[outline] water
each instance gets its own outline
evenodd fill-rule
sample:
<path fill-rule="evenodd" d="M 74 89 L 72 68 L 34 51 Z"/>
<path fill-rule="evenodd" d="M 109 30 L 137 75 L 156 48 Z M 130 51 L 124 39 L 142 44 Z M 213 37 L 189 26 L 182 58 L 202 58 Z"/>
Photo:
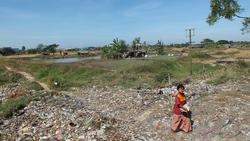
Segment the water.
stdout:
<path fill-rule="evenodd" d="M 78 58 L 77 57 L 67 58 L 53 59 L 46 59 L 45 62 L 48 63 L 53 63 L 57 64 L 64 63 L 73 63 L 82 61 L 87 60 L 97 60 L 101 59 L 101 56 L 95 56 L 93 57 Z M 43 59 L 39 58 L 34 58 L 31 60 L 36 61 L 40 61 Z"/>

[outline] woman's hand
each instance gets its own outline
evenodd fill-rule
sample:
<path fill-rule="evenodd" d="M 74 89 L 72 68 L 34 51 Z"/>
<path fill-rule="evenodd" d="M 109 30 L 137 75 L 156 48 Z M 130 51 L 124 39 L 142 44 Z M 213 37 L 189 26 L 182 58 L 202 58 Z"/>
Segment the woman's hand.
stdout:
<path fill-rule="evenodd" d="M 180 108 L 181 112 L 189 112 L 189 110 L 183 107 Z"/>

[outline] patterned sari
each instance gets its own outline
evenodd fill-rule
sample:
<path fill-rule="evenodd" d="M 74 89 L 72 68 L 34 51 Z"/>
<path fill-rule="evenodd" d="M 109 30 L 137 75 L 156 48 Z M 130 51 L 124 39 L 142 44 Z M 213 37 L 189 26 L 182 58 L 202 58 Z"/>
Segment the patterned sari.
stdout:
<path fill-rule="evenodd" d="M 173 110 L 172 124 L 171 128 L 173 131 L 177 131 L 181 130 L 185 132 L 188 132 L 192 131 L 191 118 L 191 112 L 187 111 L 188 112 L 183 112 L 181 109 L 182 106 L 186 104 L 186 98 L 184 94 L 185 93 L 177 93 L 175 96 L 175 102 Z"/>

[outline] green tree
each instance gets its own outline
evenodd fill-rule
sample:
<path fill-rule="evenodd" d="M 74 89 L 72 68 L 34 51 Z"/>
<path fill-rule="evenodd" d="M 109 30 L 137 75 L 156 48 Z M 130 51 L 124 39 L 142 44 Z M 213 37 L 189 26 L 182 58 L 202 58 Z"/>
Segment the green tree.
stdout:
<path fill-rule="evenodd" d="M 140 45 L 141 45 L 140 41 L 141 41 L 140 37 L 136 37 L 132 42 L 132 49 L 134 50 L 138 50 Z"/>
<path fill-rule="evenodd" d="M 36 48 L 34 49 L 28 49 L 25 51 L 29 54 L 34 54 L 38 53 L 38 52 Z"/>
<path fill-rule="evenodd" d="M 38 44 L 37 48 L 36 49 L 36 53 L 41 53 L 46 46 L 47 45 L 42 44 Z"/>
<path fill-rule="evenodd" d="M 114 52 L 119 53 L 123 53 L 127 51 L 127 46 L 125 40 L 120 40 L 117 38 L 116 37 L 113 41 L 113 43 L 111 43 L 112 49 Z"/>
<path fill-rule="evenodd" d="M 217 41 L 217 44 L 229 44 L 230 42 L 226 40 L 221 40 Z"/>
<path fill-rule="evenodd" d="M 10 47 L 2 47 L 4 48 L 0 48 L 0 53 L 4 56 L 13 55 L 17 53 L 16 50 Z"/>
<path fill-rule="evenodd" d="M 247 17 L 238 15 L 241 14 L 243 10 L 240 5 L 239 5 L 237 0 L 210 0 L 210 6 L 211 10 L 209 16 L 207 17 L 207 21 L 209 25 L 214 25 L 219 19 L 224 18 L 232 21 L 234 18 L 235 17 L 242 19 L 243 19 L 242 23 L 243 25 L 242 30 L 241 28 L 242 33 L 246 33 L 250 31 L 250 17 L 246 16 Z"/>
<path fill-rule="evenodd" d="M 128 47 L 128 46 L 125 41 L 126 40 L 120 40 L 117 38 L 116 37 L 110 45 L 107 45 L 102 48 L 102 53 L 103 57 L 110 59 L 117 59 L 122 58 L 122 54 L 126 52 Z"/>
<path fill-rule="evenodd" d="M 211 39 L 207 38 L 205 40 L 204 38 L 201 42 L 201 44 L 213 44 L 215 42 Z"/>
<path fill-rule="evenodd" d="M 51 53 L 53 53 L 53 56 L 55 52 L 56 54 L 56 48 L 60 47 L 59 46 L 58 44 L 52 44 L 50 45 L 49 45 L 44 48 L 43 47 L 43 51 Z"/>
<path fill-rule="evenodd" d="M 162 42 L 159 40 L 158 39 L 156 46 L 155 44 L 156 48 L 157 54 L 162 55 L 164 54 L 164 46 L 163 42 Z"/>
<path fill-rule="evenodd" d="M 24 46 L 22 46 L 22 51 L 23 53 L 26 49 L 26 47 Z"/>

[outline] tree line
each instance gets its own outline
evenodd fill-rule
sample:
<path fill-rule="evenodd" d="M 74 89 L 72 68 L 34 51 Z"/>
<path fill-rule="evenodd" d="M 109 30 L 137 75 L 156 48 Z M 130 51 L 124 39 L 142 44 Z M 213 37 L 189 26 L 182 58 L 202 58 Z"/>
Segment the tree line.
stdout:
<path fill-rule="evenodd" d="M 119 58 L 125 53 L 129 51 L 143 51 L 147 52 L 149 48 L 151 48 L 153 47 L 156 52 L 161 55 L 164 54 L 164 46 L 165 46 L 163 42 L 159 40 L 158 40 L 156 44 L 152 45 L 147 44 L 146 41 L 144 41 L 142 42 L 140 37 L 135 37 L 131 44 L 127 44 L 126 41 L 121 39 L 115 38 L 112 43 L 109 44 L 104 46 L 102 49 L 102 56 L 105 58 Z"/>
<path fill-rule="evenodd" d="M 48 45 L 40 44 L 35 48 L 27 49 L 25 48 L 27 47 L 23 46 L 20 48 L 22 49 L 9 47 L 4 47 L 0 48 L 0 55 L 6 56 L 10 55 L 21 54 L 30 54 L 45 53 L 43 52 L 50 53 L 54 53 L 52 54 L 56 53 L 56 50 L 59 46 L 59 44 L 52 44 Z"/>
<path fill-rule="evenodd" d="M 109 58 L 116 58 L 116 56 L 120 56 L 125 53 L 129 51 L 144 51 L 147 53 L 149 50 L 154 52 L 157 54 L 162 55 L 166 52 L 164 52 L 164 48 L 169 47 L 175 47 L 179 48 L 186 47 L 190 44 L 186 43 L 166 44 L 159 40 L 154 44 L 149 44 L 148 45 L 146 41 L 141 41 L 141 37 L 137 37 L 129 44 L 124 40 L 116 38 L 110 44 L 106 45 L 103 47 L 95 47 L 83 48 L 86 50 L 90 50 L 101 49 L 102 53 L 103 56 Z M 28 49 L 24 46 L 20 48 L 4 47 L 0 48 L 0 55 L 5 56 L 19 54 L 33 54 L 48 53 L 48 54 L 52 53 L 52 54 L 56 53 L 56 50 L 59 46 L 59 44 L 53 44 L 47 45 L 43 44 L 39 44 L 36 48 L 32 48 Z M 248 41 L 235 41 L 221 40 L 215 41 L 211 39 L 207 38 L 204 38 L 200 43 L 202 48 L 203 47 L 220 47 L 220 45 L 229 44 L 234 44 L 250 46 L 250 42 Z M 79 51 L 84 49 L 78 48 L 72 48 L 74 49 L 69 49 L 66 51 Z"/>

